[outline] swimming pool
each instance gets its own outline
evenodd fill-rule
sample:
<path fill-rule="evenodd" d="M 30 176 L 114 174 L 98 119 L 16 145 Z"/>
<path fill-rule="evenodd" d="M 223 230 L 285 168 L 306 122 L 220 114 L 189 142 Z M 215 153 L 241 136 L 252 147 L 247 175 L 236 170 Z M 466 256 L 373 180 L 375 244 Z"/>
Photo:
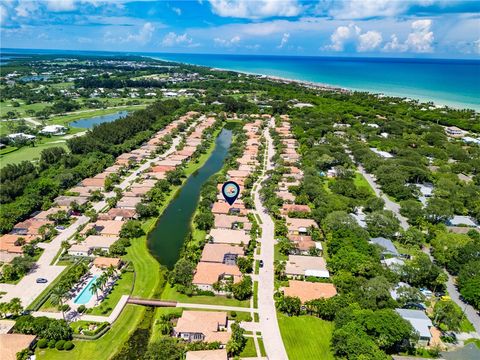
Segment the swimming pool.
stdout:
<path fill-rule="evenodd" d="M 90 291 L 90 290 L 93 284 L 99 276 L 95 275 L 82 290 L 77 296 L 74 301 L 75 304 L 85 304 L 89 302 L 91 298 L 95 294 Z"/>

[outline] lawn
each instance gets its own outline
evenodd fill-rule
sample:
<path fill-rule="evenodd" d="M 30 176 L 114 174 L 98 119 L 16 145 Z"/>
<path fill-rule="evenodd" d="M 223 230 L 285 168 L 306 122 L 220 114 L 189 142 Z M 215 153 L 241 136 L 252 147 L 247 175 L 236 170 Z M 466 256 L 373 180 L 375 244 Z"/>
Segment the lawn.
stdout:
<path fill-rule="evenodd" d="M 262 357 L 265 357 L 266 356 L 266 352 L 263 340 L 262 338 L 257 338 L 258 341 L 261 354 Z"/>
<path fill-rule="evenodd" d="M 121 274 L 121 278 L 116 282 L 112 291 L 101 303 L 99 306 L 95 307 L 88 311 L 89 314 L 95 315 L 99 315 L 108 316 L 113 310 L 117 304 L 120 299 L 122 295 L 128 295 L 130 292 L 133 284 L 134 278 L 134 272 L 126 272 Z"/>
<path fill-rule="evenodd" d="M 257 355 L 253 338 L 248 336 L 246 344 L 243 351 L 239 354 L 241 358 L 246 357 L 256 357 Z"/>
<path fill-rule="evenodd" d="M 158 329 L 158 325 L 157 322 L 160 318 L 162 315 L 166 314 L 175 313 L 181 315 L 184 309 L 180 308 L 163 308 L 159 307 L 155 309 L 154 319 L 152 327 L 151 332 L 150 342 L 155 342 L 161 339 L 164 335 L 161 334 L 160 329 Z"/>
<path fill-rule="evenodd" d="M 250 307 L 250 300 L 245 300 L 241 301 L 233 298 L 228 298 L 224 296 L 188 296 L 180 293 L 173 288 L 168 283 L 165 287 L 161 297 L 162 300 L 172 300 L 183 303 L 192 303 L 203 304 L 222 305 L 229 306 L 246 307 Z"/>
<path fill-rule="evenodd" d="M 277 261 L 277 260 L 284 261 L 288 260 L 288 256 L 281 253 L 280 253 L 278 244 L 275 244 L 274 247 L 274 260 Z"/>
<path fill-rule="evenodd" d="M 372 195 L 376 195 L 375 194 L 373 190 L 367 181 L 361 173 L 357 172 L 355 173 L 355 177 L 353 180 L 356 187 L 366 187 Z"/>
<path fill-rule="evenodd" d="M 318 359 L 327 360 L 333 360 L 334 356 L 330 349 L 330 342 L 334 326 L 333 323 L 315 317 L 309 316 L 289 317 L 278 312 L 278 321 L 282 337 L 288 356 L 290 360 L 314 360 Z M 306 336 L 301 336 L 301 334 Z"/>
<path fill-rule="evenodd" d="M 29 146 L 25 146 L 21 148 L 3 155 L 0 155 L 0 168 L 4 167 L 5 165 L 13 163 L 13 164 L 22 162 L 23 161 L 38 161 L 42 150 L 53 147 L 61 147 L 68 150 L 65 142 L 56 143 L 51 141 L 47 142 L 39 143 L 34 147 Z"/>

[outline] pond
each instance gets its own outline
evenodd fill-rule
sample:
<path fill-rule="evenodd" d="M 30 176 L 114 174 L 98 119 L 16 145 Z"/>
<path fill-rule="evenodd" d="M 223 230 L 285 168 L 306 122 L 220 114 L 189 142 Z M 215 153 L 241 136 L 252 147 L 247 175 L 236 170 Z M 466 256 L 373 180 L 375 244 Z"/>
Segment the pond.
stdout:
<path fill-rule="evenodd" d="M 202 185 L 214 174 L 219 171 L 222 167 L 232 141 L 232 130 L 225 129 L 224 127 L 216 140 L 215 148 L 208 160 L 198 171 L 191 175 L 176 196 L 170 203 L 162 215 L 157 222 L 153 231 L 148 234 L 148 246 L 151 252 L 160 263 L 172 269 L 178 259 L 181 250 L 184 242 L 190 231 L 190 224 L 192 216 L 197 206 Z"/>
<path fill-rule="evenodd" d="M 116 120 L 127 115 L 128 115 L 128 111 L 122 111 L 114 113 L 105 115 L 79 119 L 68 124 L 73 127 L 90 129 L 97 125 L 107 122 L 111 122 Z"/>

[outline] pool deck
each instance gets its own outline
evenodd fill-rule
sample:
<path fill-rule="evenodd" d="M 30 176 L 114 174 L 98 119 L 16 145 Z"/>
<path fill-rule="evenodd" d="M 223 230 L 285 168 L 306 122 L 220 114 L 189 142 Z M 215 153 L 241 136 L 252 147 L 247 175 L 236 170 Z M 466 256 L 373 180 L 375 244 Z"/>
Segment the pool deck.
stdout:
<path fill-rule="evenodd" d="M 109 316 L 101 316 L 85 314 L 79 314 L 74 311 L 72 311 L 66 314 L 66 319 L 69 321 L 76 321 L 81 320 L 99 322 L 107 322 L 111 324 L 116 320 L 127 303 L 129 296 L 127 295 L 123 295 L 112 312 Z M 32 312 L 31 315 L 38 317 L 44 316 L 50 318 L 58 319 L 62 319 L 62 312 L 48 312 L 38 311 L 36 312 Z"/>

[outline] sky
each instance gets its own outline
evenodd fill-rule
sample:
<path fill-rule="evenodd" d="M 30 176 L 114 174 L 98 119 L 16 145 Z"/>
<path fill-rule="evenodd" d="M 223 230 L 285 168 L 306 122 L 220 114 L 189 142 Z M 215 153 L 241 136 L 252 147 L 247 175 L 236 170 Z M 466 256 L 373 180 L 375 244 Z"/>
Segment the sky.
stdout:
<path fill-rule="evenodd" d="M 210 53 L 321 56 L 423 57 L 446 58 L 480 58 L 480 1 L 476 0 L 348 0 L 192 0 L 188 1 L 114 0 L 0 0 L 0 47 L 5 48 L 18 48 L 175 53 Z"/>

